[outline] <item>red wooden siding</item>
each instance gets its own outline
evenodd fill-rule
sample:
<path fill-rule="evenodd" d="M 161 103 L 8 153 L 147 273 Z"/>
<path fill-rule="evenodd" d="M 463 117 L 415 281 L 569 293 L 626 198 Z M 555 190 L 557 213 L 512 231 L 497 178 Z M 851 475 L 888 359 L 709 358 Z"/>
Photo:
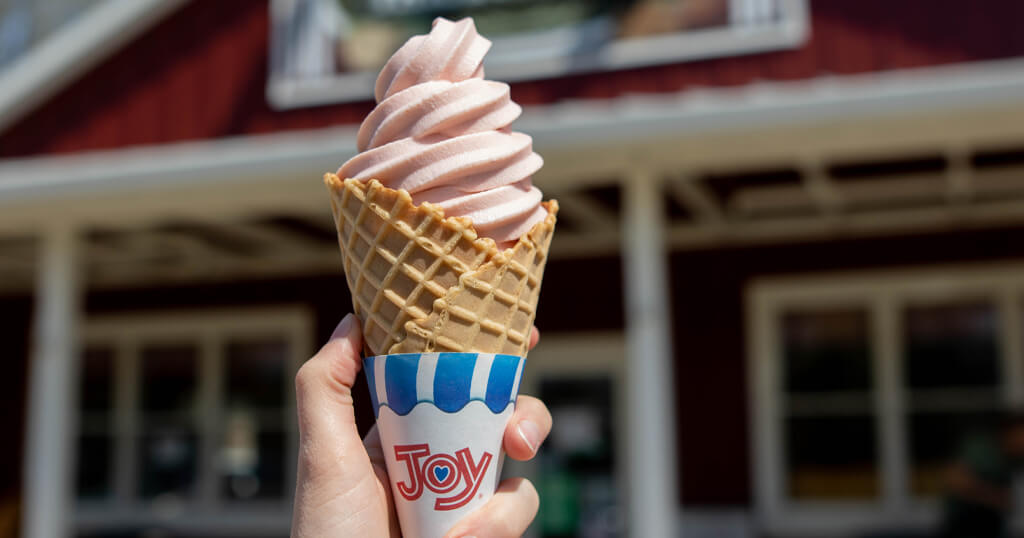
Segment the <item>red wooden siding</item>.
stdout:
<path fill-rule="evenodd" d="M 0 157 L 69 152 L 319 127 L 360 121 L 370 108 L 368 102 L 307 108 L 283 112 L 270 109 L 265 98 L 268 45 L 268 10 L 265 0 L 219 0 L 215 2 L 192 1 L 0 135 Z M 1019 32 L 1018 21 L 1024 20 L 1024 3 L 1017 0 L 988 0 L 982 10 L 954 0 L 859 0 L 853 1 L 811 0 L 812 38 L 801 49 L 785 51 L 521 83 L 514 84 L 513 97 L 525 105 L 573 98 L 607 98 L 630 93 L 675 92 L 698 86 L 732 86 L 760 80 L 791 80 L 826 74 L 842 74 L 1009 57 L 1024 55 L 1024 32 Z"/>

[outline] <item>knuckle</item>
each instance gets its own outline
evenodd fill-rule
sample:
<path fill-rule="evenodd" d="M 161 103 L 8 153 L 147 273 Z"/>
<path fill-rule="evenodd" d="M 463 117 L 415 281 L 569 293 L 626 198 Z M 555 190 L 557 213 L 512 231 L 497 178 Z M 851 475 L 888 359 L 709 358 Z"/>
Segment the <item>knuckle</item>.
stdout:
<path fill-rule="evenodd" d="M 305 476 L 315 477 L 315 482 L 319 483 L 330 477 L 339 474 L 339 458 L 332 448 L 314 440 L 306 438 L 300 441 L 298 449 L 298 467 L 303 471 Z"/>
<path fill-rule="evenodd" d="M 539 508 L 539 495 L 535 487 L 530 480 L 523 478 L 520 487 L 524 502 L 528 508 L 530 513 L 535 515 Z"/>
<path fill-rule="evenodd" d="M 520 396 L 517 402 L 517 406 L 516 411 L 527 416 L 538 416 L 547 414 L 547 410 L 545 404 L 537 398 L 530 396 Z"/>
<path fill-rule="evenodd" d="M 500 531 L 496 532 L 495 536 L 519 536 L 523 534 L 537 515 L 539 508 L 539 496 L 533 484 L 525 478 L 515 478 L 509 485 L 513 495 L 508 500 L 496 521 L 495 525 Z"/>
<path fill-rule="evenodd" d="M 533 396 L 527 395 L 518 395 L 517 405 L 524 406 L 530 406 L 535 405 L 539 403 L 543 405 L 539 399 Z"/>
<path fill-rule="evenodd" d="M 319 375 L 318 371 L 319 369 L 315 360 L 311 359 L 301 366 L 295 376 L 295 386 L 297 394 L 301 394 L 311 387 Z"/>
<path fill-rule="evenodd" d="M 517 411 L 523 414 L 530 417 L 545 430 L 549 430 L 553 422 L 553 418 L 548 408 L 544 402 L 537 398 L 530 396 L 520 396 L 520 400 L 517 403 Z"/>

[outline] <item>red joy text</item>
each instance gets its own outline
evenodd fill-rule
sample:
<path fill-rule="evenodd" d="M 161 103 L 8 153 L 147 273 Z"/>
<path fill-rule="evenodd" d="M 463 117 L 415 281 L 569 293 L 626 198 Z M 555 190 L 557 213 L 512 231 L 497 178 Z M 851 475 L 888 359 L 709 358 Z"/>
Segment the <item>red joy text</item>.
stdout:
<path fill-rule="evenodd" d="M 493 458 L 492 454 L 485 451 L 475 462 L 468 447 L 457 450 L 454 455 L 441 453 L 431 454 L 428 444 L 414 444 L 394 446 L 396 460 L 405 465 L 408 480 L 396 482 L 397 491 L 405 499 L 413 501 L 419 498 L 425 488 L 437 495 L 434 505 L 434 510 L 443 511 L 457 509 L 467 504 L 476 494 L 485 473 Z"/>

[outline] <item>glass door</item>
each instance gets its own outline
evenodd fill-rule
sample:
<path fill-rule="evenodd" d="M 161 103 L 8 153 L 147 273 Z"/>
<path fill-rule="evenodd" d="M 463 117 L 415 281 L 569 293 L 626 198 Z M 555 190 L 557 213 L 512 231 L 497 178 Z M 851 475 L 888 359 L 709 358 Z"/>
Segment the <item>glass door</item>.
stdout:
<path fill-rule="evenodd" d="M 590 333 L 586 334 L 544 334 L 540 346 L 529 355 L 520 393 L 539 397 L 548 405 L 557 426 L 532 462 L 506 462 L 506 476 L 526 476 L 532 480 L 543 500 L 537 519 L 526 536 L 552 538 L 583 536 L 597 538 L 625 536 L 624 519 L 624 437 L 618 434 L 624 424 L 624 338 L 621 333 Z"/>

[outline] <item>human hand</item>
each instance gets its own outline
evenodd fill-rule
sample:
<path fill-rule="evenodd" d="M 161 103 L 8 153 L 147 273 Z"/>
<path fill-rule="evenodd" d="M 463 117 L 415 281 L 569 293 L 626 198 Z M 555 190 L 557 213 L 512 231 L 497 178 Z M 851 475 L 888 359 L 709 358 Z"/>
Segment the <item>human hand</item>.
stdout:
<path fill-rule="evenodd" d="M 349 313 L 338 325 L 327 344 L 301 367 L 296 377 L 296 389 L 299 431 L 299 458 L 291 538 L 317 538 L 337 536 L 401 537 L 377 427 L 373 427 L 364 440 L 360 438 L 356 427 L 351 390 L 360 366 L 361 332 L 357 318 Z M 521 536 L 536 515 L 539 500 L 534 486 L 524 478 L 512 478 L 502 482 L 493 498 L 485 505 L 459 522 L 447 535 L 454 538 L 469 536 L 506 537 Z M 503 446 L 509 457 L 518 460 L 530 460 L 551 429 L 551 414 L 539 399 L 519 395 L 515 410 L 505 431 Z M 530 349 L 536 345 L 539 336 L 535 328 L 531 335 Z"/>

